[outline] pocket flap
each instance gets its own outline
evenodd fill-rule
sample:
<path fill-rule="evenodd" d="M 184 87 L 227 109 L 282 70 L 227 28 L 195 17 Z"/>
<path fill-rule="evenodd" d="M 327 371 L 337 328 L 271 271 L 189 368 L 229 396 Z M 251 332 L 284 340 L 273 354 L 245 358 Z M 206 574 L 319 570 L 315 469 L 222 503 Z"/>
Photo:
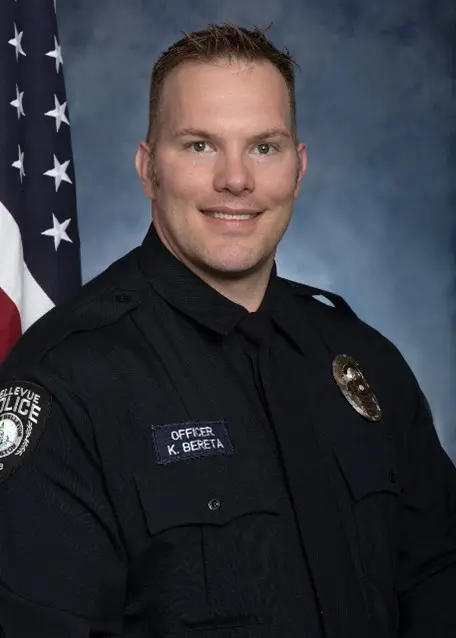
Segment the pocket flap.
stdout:
<path fill-rule="evenodd" d="M 279 510 L 279 498 L 272 493 L 251 468 L 246 473 L 246 468 L 239 472 L 220 473 L 212 467 L 186 473 L 176 472 L 164 472 L 160 481 L 155 473 L 135 473 L 135 479 L 150 533 L 154 535 L 169 528 L 192 525 L 224 525 L 237 518 L 247 515 L 261 513 L 277 514 Z"/>
<path fill-rule="evenodd" d="M 358 501 L 371 494 L 382 492 L 388 492 L 397 495 L 402 489 L 395 450 L 392 442 L 384 437 L 372 439 L 339 442 L 333 449 L 342 472 L 348 485 L 354 500 Z"/>

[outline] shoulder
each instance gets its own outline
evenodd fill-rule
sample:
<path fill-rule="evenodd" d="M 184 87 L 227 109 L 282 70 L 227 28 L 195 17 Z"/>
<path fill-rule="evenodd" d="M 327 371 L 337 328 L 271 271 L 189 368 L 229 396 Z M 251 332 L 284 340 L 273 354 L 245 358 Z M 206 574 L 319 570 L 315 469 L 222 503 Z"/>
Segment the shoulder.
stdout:
<path fill-rule="evenodd" d="M 303 330 L 310 329 L 317 339 L 322 343 L 333 358 L 339 355 L 345 355 L 355 360 L 366 375 L 367 379 L 378 392 L 383 404 L 393 413 L 402 412 L 404 423 L 409 422 L 410 418 L 425 401 L 417 378 L 397 346 L 387 337 L 378 330 L 361 319 L 342 297 L 331 292 L 282 278 L 281 285 L 294 300 L 291 306 L 298 316 L 298 321 L 303 325 Z"/>
<path fill-rule="evenodd" d="M 34 457 L 43 459 L 47 454 L 58 455 L 71 442 L 72 455 L 77 454 L 78 445 L 76 441 L 84 441 L 85 449 L 91 449 L 95 459 L 96 453 L 88 396 L 98 400 L 110 371 L 110 361 L 103 362 L 104 351 L 99 352 L 99 334 L 119 324 L 126 315 L 138 305 L 141 291 L 147 283 L 137 265 L 136 249 L 113 264 L 100 275 L 81 288 L 73 298 L 51 310 L 27 330 L 0 366 L 0 466 L 0 483 L 15 472 L 38 446 L 42 438 L 49 443 L 39 445 L 43 455 Z M 110 336 L 108 351 L 114 351 L 115 336 Z"/>
<path fill-rule="evenodd" d="M 66 302 L 52 309 L 31 326 L 19 340 L 0 367 L 0 380 L 15 378 L 18 371 L 30 370 L 37 365 L 51 352 L 76 335 L 84 335 L 119 322 L 127 314 L 139 305 L 142 291 L 147 284 L 137 264 L 137 248 L 109 266 L 106 270 L 83 286 L 78 293 Z"/>
<path fill-rule="evenodd" d="M 316 312 L 320 312 L 334 318 L 343 316 L 341 315 L 356 317 L 356 315 L 345 299 L 341 296 L 333 292 L 322 289 L 289 279 L 278 277 L 279 284 L 284 291 L 302 301 L 307 303 L 307 307 L 312 307 Z M 333 312 L 334 308 L 337 312 Z"/>
<path fill-rule="evenodd" d="M 378 330 L 371 325 L 362 320 L 348 302 L 339 294 L 284 278 L 279 278 L 281 287 L 295 300 L 294 306 L 297 313 L 302 314 L 303 320 L 310 321 L 321 334 L 341 346 L 356 352 L 375 355 L 380 352 L 383 358 L 403 363 L 403 357 L 394 343 Z"/>

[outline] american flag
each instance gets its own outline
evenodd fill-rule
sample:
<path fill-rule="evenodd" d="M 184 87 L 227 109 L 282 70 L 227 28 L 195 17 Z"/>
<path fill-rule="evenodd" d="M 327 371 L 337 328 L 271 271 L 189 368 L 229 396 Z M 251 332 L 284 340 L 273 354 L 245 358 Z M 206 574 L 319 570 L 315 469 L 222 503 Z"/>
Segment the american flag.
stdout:
<path fill-rule="evenodd" d="M 81 284 L 80 252 L 76 208 L 75 183 L 68 110 L 63 73 L 63 62 L 58 33 L 55 0 L 0 0 L 0 363 L 23 332 L 44 313 L 73 293 Z"/>

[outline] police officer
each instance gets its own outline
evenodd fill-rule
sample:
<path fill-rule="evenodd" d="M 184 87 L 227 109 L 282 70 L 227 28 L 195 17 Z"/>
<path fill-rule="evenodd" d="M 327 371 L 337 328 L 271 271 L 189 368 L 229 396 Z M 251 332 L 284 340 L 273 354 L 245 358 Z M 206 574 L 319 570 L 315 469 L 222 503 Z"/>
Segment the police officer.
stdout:
<path fill-rule="evenodd" d="M 153 222 L 144 243 L 83 288 L 75 300 L 52 311 L 27 332 L 0 370 L 0 625 L 5 638 L 165 637 L 360 638 L 454 638 L 456 634 L 456 472 L 437 439 L 429 409 L 414 377 L 394 345 L 358 319 L 342 299 L 326 292 L 330 306 L 313 298 L 323 292 L 280 278 L 275 269 L 275 250 L 286 229 L 306 166 L 306 150 L 296 139 L 293 63 L 289 55 L 276 49 L 261 32 L 228 25 L 212 26 L 182 38 L 158 59 L 152 75 L 149 134 L 137 151 L 136 168 L 153 206 Z"/>

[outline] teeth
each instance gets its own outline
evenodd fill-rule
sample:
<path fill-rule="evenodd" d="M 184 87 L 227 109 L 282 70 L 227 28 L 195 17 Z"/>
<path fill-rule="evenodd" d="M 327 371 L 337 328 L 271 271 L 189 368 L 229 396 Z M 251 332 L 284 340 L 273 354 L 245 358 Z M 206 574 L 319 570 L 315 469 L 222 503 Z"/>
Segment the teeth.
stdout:
<path fill-rule="evenodd" d="M 207 213 L 208 216 L 219 219 L 232 220 L 244 220 L 251 219 L 257 216 L 257 214 L 230 214 L 219 212 L 215 212 L 213 213 Z"/>

